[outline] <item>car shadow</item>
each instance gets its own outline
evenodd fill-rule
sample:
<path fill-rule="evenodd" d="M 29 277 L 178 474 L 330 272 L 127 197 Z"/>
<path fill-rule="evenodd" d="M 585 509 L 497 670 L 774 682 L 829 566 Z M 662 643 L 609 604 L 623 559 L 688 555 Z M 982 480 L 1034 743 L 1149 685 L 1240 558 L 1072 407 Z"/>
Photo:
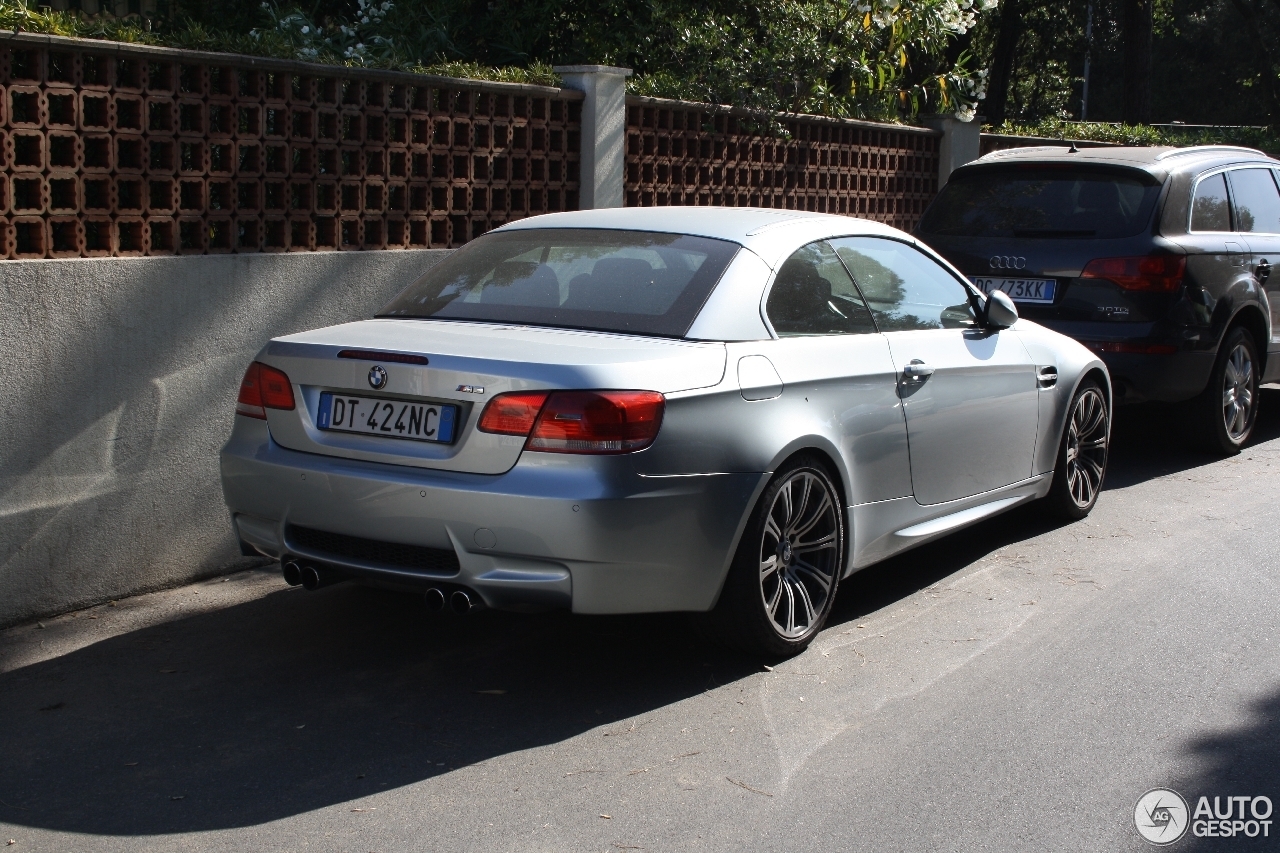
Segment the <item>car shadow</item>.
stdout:
<path fill-rule="evenodd" d="M 8 759 L 0 783 L 0 821 L 96 835 L 145 835 L 253 826 L 413 783 L 500 756 L 566 740 L 598 727 L 616 725 L 759 671 L 759 660 L 724 651 L 700 640 L 685 617 L 674 615 L 619 617 L 483 613 L 468 618 L 426 615 L 419 599 L 345 584 L 310 593 L 282 586 L 279 591 L 245 603 L 111 637 L 68 654 L 0 674 L 0 753 Z M 854 620 L 936 583 L 1002 547 L 1037 536 L 1057 526 L 1029 505 L 859 572 L 843 583 L 832 614 L 832 625 Z M 1159 413 L 1118 414 L 1110 484 L 1113 488 L 1213 462 L 1163 434 Z M 1267 389 L 1257 441 L 1280 437 L 1280 391 Z M 1267 736 L 1277 743 L 1272 712 Z"/>
<path fill-rule="evenodd" d="M 1187 743 L 1184 750 L 1199 768 L 1197 772 L 1175 781 L 1174 789 L 1184 796 L 1194 816 L 1200 796 L 1208 797 L 1208 806 L 1213 807 L 1215 798 L 1221 798 L 1217 806 L 1225 811 L 1227 798 L 1233 796 L 1268 797 L 1273 805 L 1258 804 L 1258 815 L 1272 821 L 1264 832 L 1261 826 L 1243 827 L 1227 841 L 1220 837 L 1197 837 L 1190 831 L 1179 844 L 1179 850 L 1275 850 L 1280 832 L 1280 813 L 1275 813 L 1275 806 L 1280 803 L 1280 690 L 1274 690 L 1253 703 L 1243 723 L 1235 728 L 1203 735 Z M 1252 802 L 1248 817 L 1253 817 Z M 1238 834 L 1246 831 L 1254 837 Z"/>
<path fill-rule="evenodd" d="M 1222 457 L 1198 448 L 1190 437 L 1186 422 L 1187 415 L 1184 407 L 1170 404 L 1151 403 L 1117 407 L 1114 415 L 1112 445 L 1104 490 L 1123 488 L 1165 475 L 1205 466 L 1220 461 Z M 1250 443 L 1244 450 L 1246 455 L 1251 447 L 1280 437 L 1280 387 L 1263 387 L 1260 391 L 1258 419 Z"/>
<path fill-rule="evenodd" d="M 259 824 L 413 783 L 498 756 L 568 739 L 598 726 L 625 726 L 637 716 L 759 671 L 759 663 L 699 642 L 682 616 L 605 617 L 487 612 L 467 617 L 427 614 L 420 598 L 343 584 L 311 593 L 282 586 L 280 591 L 246 603 L 117 636 L 60 657 L 0 674 L 0 753 L 7 757 L 0 781 L 0 821 L 57 830 L 102 835 L 142 835 L 210 830 Z"/>

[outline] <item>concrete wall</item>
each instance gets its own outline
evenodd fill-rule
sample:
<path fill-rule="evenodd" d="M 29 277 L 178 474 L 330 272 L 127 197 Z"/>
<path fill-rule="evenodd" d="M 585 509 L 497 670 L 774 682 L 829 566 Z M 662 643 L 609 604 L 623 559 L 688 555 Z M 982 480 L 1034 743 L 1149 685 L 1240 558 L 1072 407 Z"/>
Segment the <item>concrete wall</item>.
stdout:
<path fill-rule="evenodd" d="M 271 337 L 369 316 L 447 251 L 424 250 L 0 262 L 0 603 L 0 626 L 145 590 L 177 584 L 247 564 L 231 534 L 217 474 L 217 453 L 230 430 L 240 377 L 255 352 Z"/>

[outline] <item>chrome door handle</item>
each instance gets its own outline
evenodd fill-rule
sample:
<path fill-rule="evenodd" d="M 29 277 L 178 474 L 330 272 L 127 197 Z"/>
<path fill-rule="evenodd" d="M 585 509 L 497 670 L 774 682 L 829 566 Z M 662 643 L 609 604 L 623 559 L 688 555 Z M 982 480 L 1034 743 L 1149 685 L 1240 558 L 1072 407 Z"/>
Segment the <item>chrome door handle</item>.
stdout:
<path fill-rule="evenodd" d="M 1058 379 L 1058 372 L 1056 366 L 1043 366 L 1038 369 L 1037 384 L 1040 389 L 1047 389 L 1056 387 Z"/>
<path fill-rule="evenodd" d="M 1266 258 L 1261 259 L 1256 268 L 1256 275 L 1260 283 L 1265 283 L 1269 277 L 1271 267 Z"/>
<path fill-rule="evenodd" d="M 904 380 L 909 381 L 922 382 L 927 378 L 934 373 L 934 369 L 918 359 L 914 359 L 904 366 L 903 372 Z"/>

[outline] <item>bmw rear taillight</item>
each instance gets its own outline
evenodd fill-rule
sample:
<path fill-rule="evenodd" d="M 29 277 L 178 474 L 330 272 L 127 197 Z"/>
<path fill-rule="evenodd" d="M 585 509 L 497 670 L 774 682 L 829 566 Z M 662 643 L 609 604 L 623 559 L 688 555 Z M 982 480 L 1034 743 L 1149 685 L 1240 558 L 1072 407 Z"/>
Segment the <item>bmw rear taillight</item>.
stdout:
<path fill-rule="evenodd" d="M 1180 289 L 1185 271 L 1185 255 L 1152 255 L 1145 256 L 1095 259 L 1089 262 L 1081 274 L 1080 278 L 1108 280 L 1127 290 L 1153 292 L 1172 292 Z"/>
<path fill-rule="evenodd" d="M 290 381 L 286 374 L 279 370 L 255 361 L 250 366 L 242 380 L 236 406 L 237 414 L 262 419 L 266 418 L 265 408 L 289 410 L 295 409 L 295 401 Z"/>
<path fill-rule="evenodd" d="M 538 414 L 549 395 L 545 390 L 537 392 L 517 392 L 498 395 L 487 404 L 476 428 L 483 432 L 505 435 L 526 436 L 530 433 L 537 419 Z"/>
<path fill-rule="evenodd" d="M 499 395 L 486 406 L 478 426 L 481 431 L 509 435 L 527 435 L 526 449 L 539 451 L 578 454 L 615 454 L 632 452 L 646 448 L 653 443 L 660 429 L 666 400 L 661 393 L 647 391 L 559 391 L 555 392 L 521 392 Z"/>

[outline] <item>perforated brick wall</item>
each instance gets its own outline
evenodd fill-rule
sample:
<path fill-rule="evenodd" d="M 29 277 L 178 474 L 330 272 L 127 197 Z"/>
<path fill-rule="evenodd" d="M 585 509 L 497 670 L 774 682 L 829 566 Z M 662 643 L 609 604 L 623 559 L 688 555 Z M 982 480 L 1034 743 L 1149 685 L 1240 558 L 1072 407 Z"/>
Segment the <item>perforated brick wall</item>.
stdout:
<path fill-rule="evenodd" d="M 577 209 L 580 93 L 543 87 L 472 83 L 449 79 L 38 36 L 6 37 L 0 60 L 0 257 L 32 258 L 455 247 L 507 221 L 544 212 Z"/>
<path fill-rule="evenodd" d="M 626 197 L 628 206 L 697 205 L 747 206 L 796 209 L 864 217 L 910 231 L 937 191 L 939 133 L 933 130 L 804 116 L 781 117 L 784 134 L 771 134 L 760 117 L 736 110 L 714 110 L 704 105 L 629 96 L 627 105 Z"/>

